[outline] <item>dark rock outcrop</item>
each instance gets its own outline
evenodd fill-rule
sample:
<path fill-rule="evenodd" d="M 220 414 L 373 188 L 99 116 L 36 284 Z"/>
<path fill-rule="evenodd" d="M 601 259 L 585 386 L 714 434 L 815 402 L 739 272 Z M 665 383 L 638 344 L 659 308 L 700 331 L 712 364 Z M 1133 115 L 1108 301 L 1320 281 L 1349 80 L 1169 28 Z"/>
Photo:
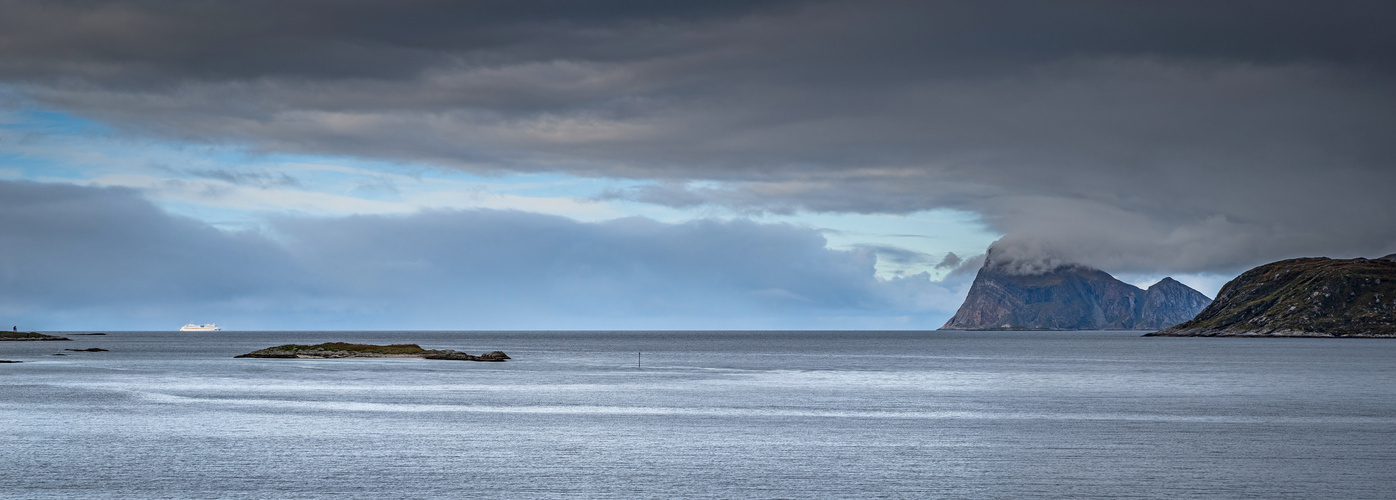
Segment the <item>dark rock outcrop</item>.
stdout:
<path fill-rule="evenodd" d="M 483 361 L 503 361 L 510 358 L 497 350 L 478 357 L 454 350 L 426 350 L 415 344 L 398 344 L 385 346 L 336 342 L 313 345 L 299 345 L 291 344 L 267 348 L 236 356 L 236 358 L 312 358 L 316 359 L 339 358 L 380 358 L 391 357 L 445 360 Z"/>
<path fill-rule="evenodd" d="M 476 356 L 454 351 L 449 351 L 453 354 L 443 355 L 432 355 L 424 357 L 428 359 L 458 360 L 489 362 L 501 362 L 511 358 L 501 351 L 493 351 Z"/>
<path fill-rule="evenodd" d="M 26 332 L 0 331 L 0 341 L 70 341 L 71 339 L 60 336 L 42 334 L 35 332 Z"/>
<path fill-rule="evenodd" d="M 945 330 L 1142 330 L 1163 328 L 1185 321 L 1203 309 L 1210 301 L 1206 296 L 1169 277 L 1145 290 L 1123 282 L 1101 270 L 1079 265 L 1060 265 L 1044 272 L 1021 272 L 1022 266 L 1012 266 L 995 260 L 992 249 L 971 287 L 969 294 L 957 313 L 941 328 Z"/>
<path fill-rule="evenodd" d="M 1279 261 L 1249 270 L 1225 285 L 1213 303 L 1191 320 L 1146 336 L 1340 337 L 1396 337 L 1396 260 L 1390 256 L 1380 259 L 1352 259 L 1304 258 Z"/>

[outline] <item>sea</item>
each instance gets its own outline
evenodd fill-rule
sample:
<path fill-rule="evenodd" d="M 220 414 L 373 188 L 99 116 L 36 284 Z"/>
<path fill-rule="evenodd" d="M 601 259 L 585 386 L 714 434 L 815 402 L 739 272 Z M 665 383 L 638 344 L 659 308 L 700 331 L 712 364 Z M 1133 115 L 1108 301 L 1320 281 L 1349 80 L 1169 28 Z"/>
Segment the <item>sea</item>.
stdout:
<path fill-rule="evenodd" d="M 0 498 L 250 498 L 1138 498 L 1371 499 L 1396 497 L 1396 339 L 1144 338 L 1142 332 L 606 331 L 110 332 L 102 336 L 65 333 L 73 342 L 0 342 L 0 358 L 23 362 L 0 365 Z M 409 359 L 237 359 L 233 356 L 269 346 L 328 342 L 409 343 L 468 352 L 504 351 L 513 359 L 502 363 Z"/>

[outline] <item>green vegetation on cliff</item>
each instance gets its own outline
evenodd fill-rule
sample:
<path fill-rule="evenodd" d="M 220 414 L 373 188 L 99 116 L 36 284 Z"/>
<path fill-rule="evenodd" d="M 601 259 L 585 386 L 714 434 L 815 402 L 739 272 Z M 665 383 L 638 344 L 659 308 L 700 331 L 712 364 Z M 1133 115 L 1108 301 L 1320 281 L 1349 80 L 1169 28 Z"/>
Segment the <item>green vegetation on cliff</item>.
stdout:
<path fill-rule="evenodd" d="M 1213 303 L 1191 320 L 1148 336 L 1301 336 L 1324 337 L 1396 337 L 1396 261 L 1385 259 L 1354 259 L 1300 258 L 1281 261 L 1261 266 L 1244 273 L 1224 286 Z"/>

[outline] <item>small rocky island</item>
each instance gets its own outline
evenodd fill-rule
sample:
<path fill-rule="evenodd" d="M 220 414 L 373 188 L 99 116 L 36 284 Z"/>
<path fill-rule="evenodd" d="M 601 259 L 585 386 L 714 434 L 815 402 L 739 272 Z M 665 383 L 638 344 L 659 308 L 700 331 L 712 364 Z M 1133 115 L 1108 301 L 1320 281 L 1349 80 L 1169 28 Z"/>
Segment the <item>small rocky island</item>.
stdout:
<path fill-rule="evenodd" d="M 237 358 L 302 358 L 317 359 L 340 358 L 422 358 L 426 359 L 492 362 L 502 362 L 511 358 L 501 351 L 492 351 L 476 356 L 453 350 L 426 350 L 415 344 L 375 345 L 332 342 L 315 345 L 302 345 L 292 344 L 270 347 L 234 357 Z"/>
<path fill-rule="evenodd" d="M 0 331 L 0 341 L 70 341 L 71 339 L 60 336 L 48 335 L 35 332 Z"/>
<path fill-rule="evenodd" d="M 1377 259 L 1350 259 L 1304 258 L 1286 260 L 1260 266 L 1244 273 L 1223 286 L 1213 303 L 1191 320 L 1145 336 L 1294 337 L 1373 337 L 1396 338 L 1396 254 Z"/>

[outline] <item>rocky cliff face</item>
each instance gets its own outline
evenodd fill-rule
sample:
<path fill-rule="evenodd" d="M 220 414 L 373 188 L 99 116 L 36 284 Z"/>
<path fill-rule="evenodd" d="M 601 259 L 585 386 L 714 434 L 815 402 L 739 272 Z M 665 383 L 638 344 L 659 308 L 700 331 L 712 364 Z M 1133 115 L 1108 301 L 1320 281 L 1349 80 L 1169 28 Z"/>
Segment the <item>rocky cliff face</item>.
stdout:
<path fill-rule="evenodd" d="M 1396 259 L 1389 256 L 1379 259 L 1351 259 L 1303 258 L 1275 262 L 1248 271 L 1225 285 L 1218 294 L 1217 300 L 1191 320 L 1147 336 L 1297 336 L 1320 337 L 1396 337 Z"/>
<path fill-rule="evenodd" d="M 995 262 L 992 251 L 976 277 L 968 296 L 956 314 L 941 328 L 951 330 L 1120 330 L 1163 328 L 1189 319 L 1210 302 L 1204 295 L 1170 278 L 1151 286 L 1147 291 L 1120 281 L 1100 270 L 1078 265 L 1059 266 L 1044 273 L 1012 273 L 1015 267 L 1003 262 Z"/>
<path fill-rule="evenodd" d="M 1159 282 L 1149 287 L 1145 292 L 1145 301 L 1139 312 L 1136 326 L 1142 329 L 1155 328 L 1163 328 L 1190 320 L 1199 312 L 1205 309 L 1212 301 L 1199 292 L 1171 278 L 1165 278 Z"/>

